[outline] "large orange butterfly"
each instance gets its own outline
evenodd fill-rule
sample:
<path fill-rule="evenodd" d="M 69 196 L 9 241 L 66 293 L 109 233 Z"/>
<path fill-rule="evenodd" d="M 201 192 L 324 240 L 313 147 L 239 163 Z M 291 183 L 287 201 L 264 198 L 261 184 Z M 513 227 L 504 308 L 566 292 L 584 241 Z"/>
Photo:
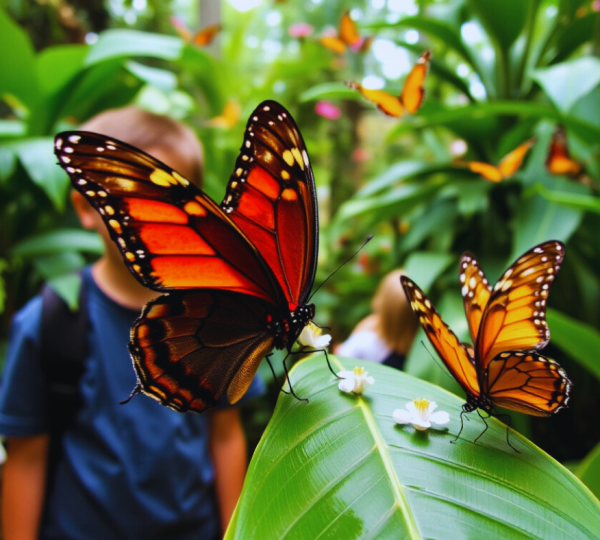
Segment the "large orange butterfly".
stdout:
<path fill-rule="evenodd" d="M 536 139 L 532 138 L 523 143 L 504 157 L 503 157 L 498 166 L 490 164 L 484 162 L 455 160 L 453 165 L 468 168 L 473 172 L 479 174 L 488 181 L 495 182 L 500 182 L 513 176 L 520 168 L 527 153 L 534 143 Z"/>
<path fill-rule="evenodd" d="M 171 17 L 171 22 L 173 26 L 182 39 L 187 43 L 195 45 L 198 47 L 203 47 L 209 45 L 215 38 L 217 34 L 221 31 L 222 27 L 220 24 L 210 25 L 196 32 L 192 32 L 178 17 Z"/>
<path fill-rule="evenodd" d="M 557 241 L 549 241 L 532 248 L 513 263 L 492 289 L 474 257 L 468 253 L 462 255 L 460 279 L 465 310 L 474 347 L 460 342 L 450 328 L 443 322 L 430 301 L 416 284 L 404 275 L 400 278 L 410 304 L 431 343 L 451 373 L 466 393 L 467 400 L 461 413 L 461 432 L 463 414 L 481 409 L 490 415 L 495 414 L 495 408 L 500 407 L 535 416 L 547 416 L 555 413 L 568 404 L 571 383 L 559 363 L 536 352 L 548 343 L 550 334 L 545 318 L 546 305 L 550 285 L 559 269 L 564 256 L 564 245 Z"/>
<path fill-rule="evenodd" d="M 55 140 L 55 153 L 75 186 L 100 213 L 132 274 L 147 288 L 166 293 L 146 305 L 131 331 L 130 350 L 139 381 L 137 389 L 176 410 L 200 412 L 215 405 L 224 392 L 232 404 L 239 400 L 247 390 L 262 359 L 275 348 L 290 350 L 301 332 L 314 316 L 314 304 L 307 304 L 316 269 L 318 246 L 318 217 L 315 184 L 305 143 L 291 115 L 278 103 L 266 100 L 255 109 L 247 124 L 243 143 L 222 204 L 217 204 L 177 172 L 138 149 L 102 135 L 78 131 L 60 133 Z"/>
<path fill-rule="evenodd" d="M 401 117 L 404 113 L 413 114 L 421 107 L 425 94 L 423 84 L 429 69 L 429 63 L 431 55 L 429 51 L 425 51 L 418 59 L 408 76 L 405 82 L 403 89 L 398 97 L 392 95 L 384 91 L 380 90 L 367 89 L 358 83 L 347 81 L 345 84 L 352 89 L 356 90 L 361 93 L 364 98 L 376 104 L 377 108 L 389 116 L 396 117 Z"/>
<path fill-rule="evenodd" d="M 583 165 L 579 162 L 570 157 L 565 131 L 562 126 L 558 125 L 552 137 L 546 161 L 546 167 L 549 172 L 554 175 L 563 175 L 572 178 L 576 178 L 583 172 Z"/>
<path fill-rule="evenodd" d="M 358 50 L 361 52 L 367 52 L 372 44 L 373 37 L 362 38 L 358 32 L 356 24 L 350 16 L 349 11 L 346 11 L 340 19 L 338 35 L 320 37 L 318 41 L 322 45 L 338 54 L 343 54 L 349 47 L 354 50 Z"/>

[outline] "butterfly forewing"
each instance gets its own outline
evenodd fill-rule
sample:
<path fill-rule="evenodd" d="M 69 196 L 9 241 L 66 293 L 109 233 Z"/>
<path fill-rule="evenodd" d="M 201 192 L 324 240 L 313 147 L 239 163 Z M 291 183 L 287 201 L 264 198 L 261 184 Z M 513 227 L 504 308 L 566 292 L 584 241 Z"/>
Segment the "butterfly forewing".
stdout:
<path fill-rule="evenodd" d="M 500 354 L 489 363 L 483 375 L 483 393 L 497 406 L 536 416 L 547 416 L 555 413 L 568 404 L 571 384 L 560 364 L 535 352 L 528 352 L 508 351 Z"/>
<path fill-rule="evenodd" d="M 431 54 L 430 51 L 425 51 L 418 59 L 408 76 L 405 82 L 400 99 L 406 111 L 410 114 L 414 114 L 420 108 L 425 96 L 424 83 L 426 77 L 429 69 L 429 63 Z"/>
<path fill-rule="evenodd" d="M 557 241 L 550 241 L 534 247 L 519 258 L 504 274 L 494 287 L 481 321 L 476 346 L 476 359 L 482 372 L 494 357 L 505 351 L 522 351 L 542 348 L 549 342 L 550 334 L 545 316 L 549 287 L 559 269 L 564 256 L 564 245 Z"/>
<path fill-rule="evenodd" d="M 409 278 L 402 276 L 401 282 L 410 304 L 429 340 L 448 369 L 469 396 L 477 398 L 480 394 L 480 388 L 474 363 L 465 345 L 461 343 L 453 332 L 442 320 L 430 301 L 419 287 Z"/>
<path fill-rule="evenodd" d="M 273 317 L 273 307 L 258 298 L 226 291 L 207 290 L 203 291 L 175 292 L 161 296 L 147 304 L 131 331 L 130 350 L 143 391 L 163 404 L 182 412 L 188 411 L 201 412 L 208 408 L 214 407 L 221 396 L 226 393 L 230 403 L 235 403 L 247 390 L 263 357 L 273 349 L 273 335 L 264 325 L 269 316 Z"/>
<path fill-rule="evenodd" d="M 361 38 L 357 30 L 356 23 L 351 19 L 349 11 L 346 11 L 341 18 L 340 22 L 339 33 L 340 38 L 345 44 L 349 46 L 353 46 L 360 42 Z"/>
<path fill-rule="evenodd" d="M 460 266 L 460 274 L 461 290 L 463 302 L 473 344 L 476 343 L 481 320 L 491 294 L 491 289 L 485 276 L 474 256 L 469 253 L 464 253 L 461 259 Z"/>
<path fill-rule="evenodd" d="M 534 143 L 534 139 L 530 139 L 519 146 L 504 157 L 499 164 L 498 168 L 503 177 L 507 178 L 515 174 L 520 168 L 527 153 Z"/>
<path fill-rule="evenodd" d="M 301 135 L 294 121 L 285 109 L 273 101 L 267 101 L 258 106 L 249 119 L 241 149 L 221 207 L 259 250 L 262 256 L 275 275 L 290 304 L 303 304 L 307 299 L 314 280 L 318 250 L 318 213 L 314 181 L 307 151 Z"/>
<path fill-rule="evenodd" d="M 569 151 L 567 143 L 566 135 L 563 128 L 559 125 L 554 132 L 546 160 L 546 166 L 549 172 L 554 175 L 563 175 L 574 178 L 581 174 L 583 169 L 582 165 L 571 157 Z"/>
<path fill-rule="evenodd" d="M 219 206 L 187 180 L 164 164 L 132 146 L 97 134 L 85 132 L 63 132 L 56 137 L 55 150 L 61 165 L 70 176 L 74 186 L 100 213 L 113 239 L 118 246 L 129 269 L 143 285 L 158 291 L 194 288 L 219 288 L 251 294 L 275 303 L 281 294 L 272 274 L 267 270 L 259 254 Z"/>

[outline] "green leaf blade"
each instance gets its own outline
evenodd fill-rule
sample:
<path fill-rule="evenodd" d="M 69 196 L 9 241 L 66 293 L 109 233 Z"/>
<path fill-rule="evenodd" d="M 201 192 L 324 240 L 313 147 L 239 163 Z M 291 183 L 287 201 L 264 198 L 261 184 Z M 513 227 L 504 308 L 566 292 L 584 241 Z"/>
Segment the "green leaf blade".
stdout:
<path fill-rule="evenodd" d="M 365 366 L 376 382 L 361 397 L 338 391 L 337 381 L 329 371 L 322 354 L 296 364 L 291 373 L 292 386 L 298 395 L 310 399 L 309 403 L 296 401 L 292 396 L 281 396 L 273 417 L 253 458 L 240 501 L 225 538 L 400 538 L 417 539 L 494 538 L 527 539 L 565 538 L 588 539 L 600 534 L 600 504 L 573 475 L 521 436 L 511 431 L 511 443 L 521 451 L 519 455 L 506 445 L 506 427 L 494 419 L 488 420 L 490 427 L 478 444 L 473 443 L 484 427 L 476 416 L 466 424 L 457 444 L 450 444 L 460 429 L 461 399 L 439 388 L 382 365 L 330 356 L 336 370 L 351 369 L 358 364 Z M 395 425 L 391 412 L 417 396 L 433 400 L 452 417 L 448 428 L 417 433 L 412 427 Z"/>

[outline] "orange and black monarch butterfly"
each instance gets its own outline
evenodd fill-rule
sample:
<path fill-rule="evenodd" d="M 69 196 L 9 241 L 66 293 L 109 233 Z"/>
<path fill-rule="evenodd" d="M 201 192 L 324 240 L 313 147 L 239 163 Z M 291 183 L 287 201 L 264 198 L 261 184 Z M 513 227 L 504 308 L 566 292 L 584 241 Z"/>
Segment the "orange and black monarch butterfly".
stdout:
<path fill-rule="evenodd" d="M 346 51 L 348 47 L 356 51 L 357 50 L 364 53 L 368 52 L 373 40 L 373 37 L 362 38 L 358 32 L 356 24 L 350 16 L 349 11 L 345 11 L 340 20 L 338 35 L 329 36 L 324 36 L 318 39 L 320 44 L 338 54 L 342 54 Z"/>
<path fill-rule="evenodd" d="M 401 117 L 404 113 L 413 114 L 418 111 L 421 106 L 425 96 L 425 92 L 423 85 L 428 72 L 431 53 L 426 50 L 418 59 L 408 76 L 400 95 L 396 97 L 384 91 L 365 88 L 358 83 L 349 81 L 345 83 L 349 88 L 356 90 L 361 93 L 364 98 L 374 103 L 378 109 L 389 116 L 396 117 Z"/>
<path fill-rule="evenodd" d="M 564 256 L 564 245 L 557 241 L 548 241 L 529 250 L 513 263 L 492 289 L 474 257 L 468 252 L 461 257 L 460 276 L 464 306 L 474 347 L 461 342 L 440 317 L 430 301 L 416 284 L 403 275 L 401 282 L 411 306 L 431 343 L 451 373 L 466 393 L 467 401 L 461 408 L 461 436 L 463 414 L 477 410 L 482 419 L 478 409 L 496 417 L 495 408 L 500 407 L 535 416 L 550 416 L 568 405 L 571 384 L 565 372 L 557 362 L 536 352 L 548 343 L 550 335 L 545 316 L 549 287 L 559 269 Z M 487 422 L 486 429 L 476 438 L 475 443 L 487 429 Z"/>
<path fill-rule="evenodd" d="M 583 165 L 571 157 L 568 147 L 566 135 L 563 127 L 558 125 L 552 137 L 548 153 L 545 164 L 548 171 L 554 175 L 563 175 L 572 178 L 576 178 L 580 176 L 583 171 Z"/>
<path fill-rule="evenodd" d="M 210 44 L 215 38 L 222 28 L 221 24 L 216 24 L 208 26 L 194 33 L 177 17 L 171 17 L 171 23 L 179 35 L 186 43 L 195 45 L 198 47 L 204 47 Z"/>
<path fill-rule="evenodd" d="M 503 157 L 498 166 L 490 164 L 484 162 L 455 160 L 454 165 L 456 166 L 469 168 L 472 172 L 477 173 L 487 180 L 493 182 L 500 182 L 513 176 L 520 168 L 527 153 L 536 141 L 532 138 L 523 143 Z"/>
<path fill-rule="evenodd" d="M 135 147 L 98 134 L 80 131 L 61 132 L 55 139 L 55 153 L 75 186 L 100 213 L 132 274 L 147 288 L 166 293 L 146 305 L 131 331 L 130 349 L 138 379 L 137 389 L 176 410 L 201 412 L 215 405 L 223 393 L 234 404 L 247 390 L 262 359 L 275 348 L 289 351 L 301 332 L 315 314 L 314 304 L 307 304 L 315 275 L 318 251 L 318 211 L 314 180 L 308 154 L 298 127 L 287 110 L 275 101 L 265 101 L 256 108 L 248 121 L 241 150 L 220 206 L 178 173 Z"/>

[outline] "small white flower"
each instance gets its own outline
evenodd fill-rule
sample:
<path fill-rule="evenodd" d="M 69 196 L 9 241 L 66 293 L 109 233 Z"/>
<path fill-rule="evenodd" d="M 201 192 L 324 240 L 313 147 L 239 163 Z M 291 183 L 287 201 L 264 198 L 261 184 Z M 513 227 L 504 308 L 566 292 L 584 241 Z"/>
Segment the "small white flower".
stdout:
<path fill-rule="evenodd" d="M 329 346 L 332 337 L 329 334 L 321 335 L 323 330 L 313 323 L 309 322 L 304 328 L 297 340 L 301 346 L 316 349 L 323 349 Z"/>
<path fill-rule="evenodd" d="M 351 371 L 339 371 L 338 376 L 342 378 L 338 386 L 341 391 L 351 393 L 360 394 L 365 390 L 368 385 L 372 385 L 375 381 L 372 376 L 368 376 L 368 372 L 362 367 L 356 367 Z"/>
<path fill-rule="evenodd" d="M 423 431 L 431 427 L 432 424 L 443 425 L 449 423 L 449 414 L 444 411 L 433 412 L 437 407 L 436 402 L 421 398 L 417 398 L 405 405 L 406 409 L 397 409 L 393 411 L 393 417 L 396 422 L 400 424 L 412 424 L 415 429 Z"/>

